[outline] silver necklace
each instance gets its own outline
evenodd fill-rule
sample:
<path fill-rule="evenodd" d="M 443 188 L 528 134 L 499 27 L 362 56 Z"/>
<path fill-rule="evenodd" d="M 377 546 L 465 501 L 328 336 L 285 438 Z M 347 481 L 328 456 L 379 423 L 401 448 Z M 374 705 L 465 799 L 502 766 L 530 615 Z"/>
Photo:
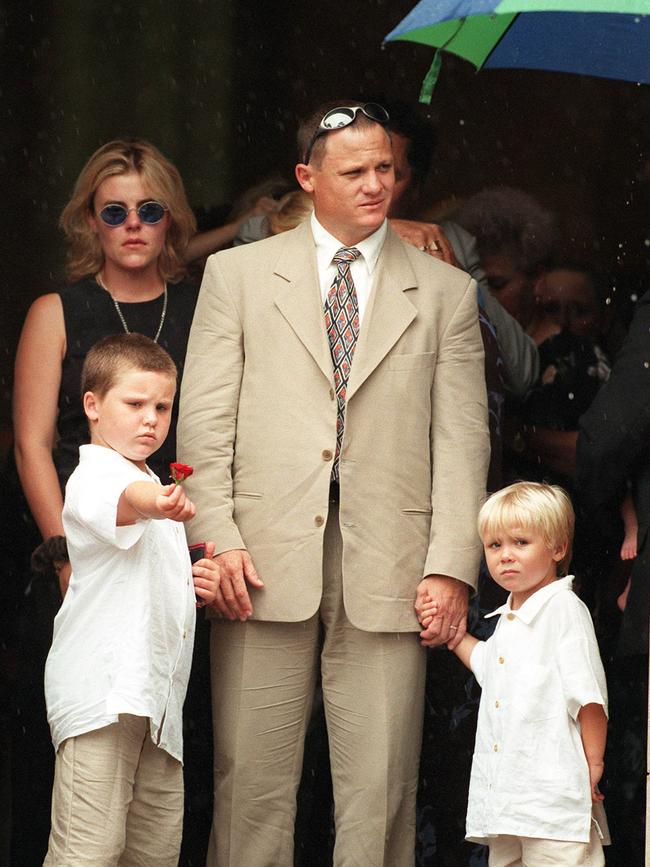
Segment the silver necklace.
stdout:
<path fill-rule="evenodd" d="M 110 296 L 120 320 L 126 334 L 131 333 L 118 302 L 104 283 L 99 272 L 95 277 L 98 283 Z M 163 293 L 163 305 L 160 320 L 157 331 L 153 340 L 157 343 L 162 330 L 165 319 L 167 309 L 168 297 L 167 283 L 165 281 Z"/>

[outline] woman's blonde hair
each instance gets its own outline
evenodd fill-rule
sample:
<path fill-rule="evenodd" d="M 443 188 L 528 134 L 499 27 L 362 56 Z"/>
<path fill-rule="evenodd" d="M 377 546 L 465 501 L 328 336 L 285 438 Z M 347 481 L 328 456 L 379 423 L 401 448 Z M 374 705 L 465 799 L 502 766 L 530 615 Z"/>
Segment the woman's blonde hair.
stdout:
<path fill-rule="evenodd" d="M 575 523 L 575 513 L 568 494 L 559 486 L 533 482 L 517 482 L 492 494 L 483 505 L 478 515 L 478 531 L 482 540 L 495 536 L 504 530 L 512 528 L 520 528 L 530 530 L 540 534 L 546 546 L 552 550 L 566 543 L 567 549 L 565 556 L 558 564 L 558 574 L 563 575 L 567 574 L 572 554 L 571 550 Z"/>
<path fill-rule="evenodd" d="M 102 268 L 104 256 L 99 240 L 88 221 L 88 213 L 94 213 L 94 199 L 97 189 L 107 178 L 132 173 L 140 175 L 151 196 L 168 207 L 169 225 L 158 264 L 161 275 L 165 280 L 177 281 L 185 274 L 184 255 L 188 242 L 196 230 L 196 221 L 188 203 L 181 176 L 175 166 L 152 145 L 144 140 L 114 140 L 100 147 L 90 158 L 82 170 L 76 182 L 72 197 L 62 212 L 59 223 L 69 241 L 67 272 L 69 279 L 73 281 L 98 272 Z"/>

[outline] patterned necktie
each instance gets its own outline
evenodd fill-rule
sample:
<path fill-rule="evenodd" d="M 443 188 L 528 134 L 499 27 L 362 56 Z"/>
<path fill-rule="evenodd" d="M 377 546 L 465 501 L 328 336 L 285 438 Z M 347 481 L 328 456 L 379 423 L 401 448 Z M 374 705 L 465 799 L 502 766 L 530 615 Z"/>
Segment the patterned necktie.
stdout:
<path fill-rule="evenodd" d="M 349 265 L 362 254 L 355 248 L 341 248 L 332 259 L 337 267 L 337 272 L 324 304 L 325 320 L 333 364 L 335 390 L 337 398 L 337 438 L 335 458 L 332 469 L 332 480 L 339 481 L 339 458 L 343 436 L 346 401 L 346 390 L 359 331 L 359 313 L 357 296 Z"/>

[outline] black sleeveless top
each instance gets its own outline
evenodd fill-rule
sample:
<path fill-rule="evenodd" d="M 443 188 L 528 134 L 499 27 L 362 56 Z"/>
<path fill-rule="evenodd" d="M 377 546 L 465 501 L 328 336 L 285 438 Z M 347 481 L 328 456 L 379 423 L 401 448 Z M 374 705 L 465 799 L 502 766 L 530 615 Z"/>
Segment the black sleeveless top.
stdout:
<path fill-rule="evenodd" d="M 124 332 L 123 326 L 109 293 L 99 286 L 90 276 L 59 291 L 62 303 L 66 335 L 66 353 L 63 361 L 58 406 L 58 440 L 53 456 L 62 490 L 79 460 L 78 453 L 79 446 L 89 442 L 88 424 L 83 409 L 80 392 L 81 370 L 87 352 L 100 338 Z M 164 323 L 158 341 L 159 345 L 168 351 L 178 367 L 178 385 L 180 386 L 188 338 L 198 294 L 198 287 L 184 283 L 168 285 L 168 304 Z M 154 338 L 159 326 L 163 303 L 163 295 L 153 300 L 133 303 L 120 302 L 120 307 L 129 330 Z M 176 460 L 176 427 L 178 415 L 178 388 L 169 432 L 164 444 L 147 462 L 164 484 L 169 481 L 168 463 Z"/>

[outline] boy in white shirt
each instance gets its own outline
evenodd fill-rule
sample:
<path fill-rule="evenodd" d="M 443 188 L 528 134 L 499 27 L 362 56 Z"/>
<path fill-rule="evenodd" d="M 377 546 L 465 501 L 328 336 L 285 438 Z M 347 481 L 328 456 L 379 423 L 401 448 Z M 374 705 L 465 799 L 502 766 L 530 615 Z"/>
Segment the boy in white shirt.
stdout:
<path fill-rule="evenodd" d="M 196 510 L 180 485 L 162 485 L 146 464 L 146 459 L 162 445 L 169 427 L 176 384 L 176 367 L 167 352 L 147 337 L 132 333 L 105 338 L 89 350 L 82 373 L 83 404 L 90 426 L 91 444 L 80 447 L 80 463 L 67 484 L 63 520 L 72 572 L 70 586 L 54 624 L 53 642 L 45 670 L 45 694 L 56 759 L 50 840 L 45 865 L 64 867 L 152 864 L 158 867 L 176 867 L 179 853 L 183 818 L 182 709 L 190 671 L 197 595 L 205 604 L 214 601 L 219 575 L 211 556 L 215 545 L 206 542 L 206 558 L 191 566 L 183 524 Z"/>
<path fill-rule="evenodd" d="M 590 614 L 571 588 L 573 576 L 562 577 L 569 562 L 575 515 L 567 494 L 560 487 L 521 481 L 490 496 L 479 513 L 478 527 L 484 546 L 487 565 L 493 580 L 511 592 L 505 604 L 487 616 L 501 615 L 494 634 L 485 642 L 465 634 L 453 651 L 473 671 L 482 690 L 471 778 L 465 839 L 489 845 L 489 867 L 548 864 L 561 865 L 605 865 L 600 836 L 607 833 L 592 819 L 592 805 L 598 805 L 602 825 L 604 817 L 598 784 L 602 775 L 607 723 L 607 688 Z M 419 615 L 425 629 L 437 609 L 430 601 Z"/>

